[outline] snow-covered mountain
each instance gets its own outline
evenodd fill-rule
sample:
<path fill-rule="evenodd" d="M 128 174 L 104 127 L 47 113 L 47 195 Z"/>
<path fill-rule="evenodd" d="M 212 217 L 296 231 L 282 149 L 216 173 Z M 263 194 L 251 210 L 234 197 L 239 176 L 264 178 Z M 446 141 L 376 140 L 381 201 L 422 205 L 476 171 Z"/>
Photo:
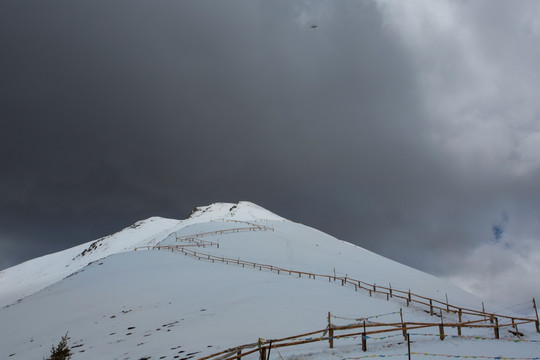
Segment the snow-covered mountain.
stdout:
<path fill-rule="evenodd" d="M 187 220 L 175 220 L 153 217 L 112 235 L 0 271 L 0 359 L 39 359 L 48 356 L 50 348 L 68 331 L 74 359 L 183 359 L 199 358 L 238 345 L 254 342 L 259 338 L 274 339 L 325 328 L 329 311 L 334 317 L 332 322 L 344 324 L 359 318 L 378 316 L 385 322 L 400 322 L 400 308 L 406 321 L 439 322 L 421 307 L 355 289 L 327 278 L 302 276 L 244 265 L 250 262 L 309 273 L 358 279 L 371 284 L 418 294 L 465 308 L 481 309 L 482 300 L 446 282 L 300 224 L 289 221 L 247 201 L 236 204 L 220 203 L 194 209 Z M 491 329 L 464 330 L 465 335 L 474 335 L 476 339 L 457 337 L 441 341 L 429 334 L 432 329 L 413 334 L 412 345 L 418 352 L 459 356 L 475 355 L 530 359 L 540 355 L 540 338 L 531 324 L 523 324 L 519 330 L 524 336 L 519 343 L 501 340 L 485 340 L 493 335 Z M 363 356 L 382 355 L 405 359 L 403 344 L 398 338 L 371 339 L 369 352 L 362 352 L 356 339 L 337 339 L 334 349 L 328 349 L 328 343 L 320 342 L 298 347 L 283 348 L 271 357 L 296 358 L 358 358 Z M 486 302 L 487 312 L 503 312 L 494 304 Z M 456 322 L 454 313 L 443 314 L 443 322 Z M 501 338 L 515 339 L 513 335 L 501 329 Z M 220 258 L 238 261 L 212 261 Z"/>

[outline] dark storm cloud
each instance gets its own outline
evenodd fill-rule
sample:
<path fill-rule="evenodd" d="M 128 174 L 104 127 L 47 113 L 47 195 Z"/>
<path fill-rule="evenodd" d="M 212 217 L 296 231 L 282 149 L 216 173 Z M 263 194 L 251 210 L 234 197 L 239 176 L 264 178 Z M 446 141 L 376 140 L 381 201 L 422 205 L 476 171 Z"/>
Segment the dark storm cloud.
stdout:
<path fill-rule="evenodd" d="M 178 217 L 194 205 L 220 200 L 251 199 L 271 206 L 269 199 L 280 199 L 277 211 L 288 208 L 289 193 L 301 207 L 288 215 L 295 217 L 319 195 L 324 201 L 316 200 L 323 218 L 327 201 L 334 202 L 323 186 L 344 181 L 353 186 L 359 171 L 370 171 L 377 161 L 362 170 L 365 155 L 376 145 L 389 157 L 393 146 L 406 146 L 400 136 L 415 130 L 412 123 L 394 128 L 396 115 L 410 113 L 406 100 L 398 96 L 400 87 L 411 82 L 389 40 L 378 31 L 380 18 L 372 5 L 361 6 L 355 13 L 347 15 L 349 21 L 340 25 L 341 10 L 316 32 L 296 22 L 297 12 L 285 3 L 268 5 L 233 2 L 224 3 L 145 4 L 37 4 L 30 8 L 15 4 L 6 7 L 3 21 L 8 29 L 4 34 L 8 57 L 3 60 L 7 78 L 3 88 L 6 100 L 2 115 L 8 127 L 3 136 L 3 207 L 6 230 L 18 231 L 23 223 L 39 224 L 39 228 L 58 225 L 58 221 L 93 227 L 96 221 L 113 225 L 110 216 L 120 222 L 157 213 Z M 38 237 L 38 230 L 29 234 Z"/>
<path fill-rule="evenodd" d="M 532 171 L 525 176 L 513 177 L 505 169 L 482 166 L 471 170 L 462 164 L 463 155 L 455 152 L 452 142 L 462 131 L 433 121 L 434 110 L 444 109 L 449 98 L 459 104 L 458 94 L 467 87 L 467 72 L 462 70 L 459 56 L 441 89 L 426 88 L 419 79 L 431 78 L 423 72 L 444 73 L 434 65 L 446 62 L 423 57 L 421 52 L 455 54 L 462 44 L 442 38 L 436 48 L 415 48 L 405 40 L 391 31 L 393 5 L 382 6 L 380 2 L 343 2 L 328 4 L 320 2 L 191 1 L 175 2 L 3 2 L 0 6 L 2 57 L 0 157 L 1 165 L 0 209 L 1 267 L 109 234 L 142 218 L 156 215 L 184 219 L 192 207 L 219 201 L 250 200 L 293 220 L 302 222 L 405 263 L 437 274 L 450 274 L 462 254 L 490 241 L 501 213 L 506 211 L 526 225 L 537 220 L 538 172 Z M 506 10 L 493 6 L 491 21 L 507 20 Z M 462 13 L 481 22 L 479 6 L 471 6 Z M 483 102 L 482 114 L 498 111 L 499 102 Z M 478 24 L 478 35 L 496 26 Z M 508 65 L 518 63 L 506 56 Z M 486 41 L 488 50 L 497 45 Z"/>

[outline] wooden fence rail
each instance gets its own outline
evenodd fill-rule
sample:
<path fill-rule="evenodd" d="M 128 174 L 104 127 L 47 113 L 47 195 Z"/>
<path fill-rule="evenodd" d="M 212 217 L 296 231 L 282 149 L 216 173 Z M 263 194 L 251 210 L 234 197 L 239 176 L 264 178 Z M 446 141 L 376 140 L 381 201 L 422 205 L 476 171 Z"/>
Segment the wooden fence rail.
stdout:
<path fill-rule="evenodd" d="M 226 229 L 207 232 L 193 234 L 191 235 L 178 235 L 178 231 L 173 233 L 168 236 L 175 235 L 177 240 L 188 238 L 192 239 L 193 238 L 197 238 L 206 236 L 221 235 L 231 233 L 245 232 L 256 231 L 274 231 L 274 228 L 268 226 L 251 223 L 249 222 L 233 220 L 227 220 L 236 223 L 243 223 L 251 226 L 247 227 Z"/>
<path fill-rule="evenodd" d="M 367 342 L 370 335 L 376 335 L 397 332 L 401 332 L 403 336 L 406 340 L 409 335 L 408 331 L 413 330 L 431 328 L 437 328 L 440 332 L 437 334 L 442 342 L 448 335 L 445 334 L 445 328 L 469 328 L 473 329 L 482 328 L 492 328 L 494 332 L 494 338 L 499 340 L 499 328 L 506 326 L 512 326 L 512 324 L 501 325 L 493 324 L 478 324 L 481 320 L 470 321 L 457 323 L 432 323 L 412 322 L 390 323 L 364 323 L 352 324 L 341 326 L 330 324 L 324 329 L 278 339 L 263 339 L 259 338 L 258 342 L 238 346 L 197 359 L 200 360 L 235 360 L 257 352 L 259 352 L 260 359 L 266 360 L 266 354 L 273 348 L 277 348 L 294 346 L 322 341 L 329 341 L 329 348 L 333 348 L 334 340 L 355 337 L 362 337 L 362 347 L 363 351 L 367 351 Z M 361 331 L 336 334 L 337 331 L 355 330 L 353 329 L 360 329 Z M 317 334 L 321 335 L 317 337 L 307 337 Z"/>
<path fill-rule="evenodd" d="M 204 245 L 213 246 L 217 246 L 219 249 L 219 242 L 205 241 L 207 240 L 198 239 L 194 237 L 177 237 L 176 240 L 179 241 L 184 241 L 197 244 Z"/>
<path fill-rule="evenodd" d="M 219 248 L 219 242 L 208 241 L 200 239 L 200 237 L 214 235 L 220 235 L 230 233 L 234 233 L 246 231 L 274 231 L 274 229 L 270 227 L 262 225 L 259 225 L 244 221 L 232 220 L 227 221 L 238 223 L 242 223 L 250 225 L 252 227 L 237 228 L 227 229 L 189 235 L 178 235 L 178 232 L 174 232 L 168 235 L 165 239 L 174 236 L 176 240 L 181 242 L 183 241 L 192 243 L 195 245 L 165 245 L 143 246 L 135 248 L 135 250 L 144 249 L 170 250 L 192 246 L 199 247 L 214 246 Z"/>
<path fill-rule="evenodd" d="M 434 305 L 434 303 L 443 303 L 439 301 L 412 293 L 370 284 L 348 277 L 341 277 L 333 275 L 319 274 L 288 269 L 266 264 L 259 263 L 238 259 L 223 257 L 201 252 L 183 247 L 174 249 L 202 261 L 221 262 L 227 264 L 234 264 L 261 270 L 265 269 L 279 274 L 284 273 L 291 275 L 306 276 L 313 279 L 320 278 L 327 279 L 330 281 L 340 281 L 342 286 L 349 285 L 357 290 L 361 289 L 369 292 L 370 296 L 374 294 L 379 294 L 386 295 L 387 299 L 396 298 L 406 300 L 407 306 L 412 303 L 428 307 L 430 315 L 435 315 L 435 310 L 454 313 L 458 314 L 460 319 L 462 315 L 479 316 L 485 321 L 493 322 L 495 318 L 507 319 L 515 322 L 520 321 L 528 323 L 535 323 L 536 331 L 540 333 L 538 317 L 534 318 L 528 318 L 518 317 L 459 307 L 446 303 L 442 306 Z M 408 295 L 406 296 L 396 295 L 396 293 L 403 293 Z M 429 302 L 418 300 L 416 298 L 429 300 Z M 365 286 L 370 285 L 371 287 Z"/>
<path fill-rule="evenodd" d="M 134 249 L 135 251 L 140 250 L 146 249 L 147 250 L 161 250 L 172 251 L 188 247 L 202 247 L 204 248 L 212 245 L 204 244 L 185 244 L 181 245 L 157 245 L 141 246 L 137 247 Z"/>
<path fill-rule="evenodd" d="M 190 238 L 208 236 L 217 235 L 221 235 L 231 233 L 245 232 L 256 231 L 270 231 L 267 229 L 273 229 L 271 228 L 266 229 L 262 227 L 245 227 L 243 228 L 235 228 L 220 230 L 213 231 L 209 232 L 193 234 L 194 235 L 179 236 L 176 232 L 177 239 L 184 238 Z"/>

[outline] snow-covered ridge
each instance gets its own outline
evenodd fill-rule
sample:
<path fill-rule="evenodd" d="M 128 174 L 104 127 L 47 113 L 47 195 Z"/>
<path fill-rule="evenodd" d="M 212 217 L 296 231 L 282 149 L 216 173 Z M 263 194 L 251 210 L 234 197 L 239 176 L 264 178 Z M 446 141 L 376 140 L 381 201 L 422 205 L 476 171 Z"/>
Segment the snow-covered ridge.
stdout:
<path fill-rule="evenodd" d="M 139 221 L 131 226 L 111 235 L 58 252 L 33 259 L 4 270 L 0 272 L 0 308 L 34 293 L 78 271 L 89 264 L 111 255 L 127 251 L 132 251 L 134 247 L 148 244 L 156 241 L 162 235 L 166 237 L 167 229 L 177 225 L 179 221 L 163 218 L 154 217 L 141 221 Z"/>
<path fill-rule="evenodd" d="M 215 203 L 210 205 L 195 208 L 188 219 L 180 220 L 153 217 L 140 221 L 112 235 L 107 236 L 58 252 L 33 259 L 7 269 L 0 271 L 0 307 L 6 306 L 45 288 L 78 271 L 91 263 L 115 254 L 132 251 L 139 247 L 157 244 L 170 234 L 188 226 L 223 219 L 231 219 L 243 221 L 266 220 L 276 220 L 285 221 L 285 219 L 251 202 L 243 201 L 236 204 L 232 203 Z"/>
<path fill-rule="evenodd" d="M 285 219 L 253 203 L 245 201 L 241 201 L 237 204 L 229 203 L 216 203 L 206 206 L 196 207 L 191 213 L 187 221 L 200 222 L 204 222 L 221 219 L 233 219 L 242 221 L 267 220 L 273 220 L 277 221 Z"/>

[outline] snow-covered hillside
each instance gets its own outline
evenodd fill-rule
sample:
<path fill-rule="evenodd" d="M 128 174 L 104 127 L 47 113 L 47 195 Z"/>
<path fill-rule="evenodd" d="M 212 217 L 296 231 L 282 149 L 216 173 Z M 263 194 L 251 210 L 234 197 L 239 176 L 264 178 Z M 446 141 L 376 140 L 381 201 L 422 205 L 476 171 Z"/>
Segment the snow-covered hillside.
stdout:
<path fill-rule="evenodd" d="M 220 203 L 195 209 L 187 220 L 150 218 L 110 236 L 60 252 L 32 260 L 0 272 L 0 329 L 0 359 L 39 359 L 48 356 L 50 348 L 68 331 L 75 359 L 188 359 L 202 357 L 234 346 L 257 341 L 259 337 L 267 339 L 278 338 L 326 328 L 328 311 L 336 316 L 333 321 L 338 324 L 345 324 L 353 319 L 379 315 L 382 322 L 400 322 L 400 308 L 406 321 L 428 322 L 441 321 L 420 307 L 362 291 L 320 278 L 292 276 L 285 272 L 278 273 L 217 261 L 201 260 L 178 251 L 175 247 L 182 246 L 210 257 L 242 260 L 310 273 L 350 277 L 381 286 L 389 286 L 444 301 L 448 298 L 453 305 L 477 309 L 481 308 L 482 300 L 442 280 L 395 262 L 306 226 L 286 220 L 252 203 L 241 202 L 237 204 Z M 493 336 L 492 329 L 464 329 L 464 335 L 475 335 L 477 339 L 449 338 L 442 342 L 429 334 L 437 331 L 429 328 L 412 335 L 413 351 L 435 354 L 460 356 L 475 355 L 530 359 L 540 354 L 540 338 L 531 323 L 519 327 L 526 341 L 484 340 Z M 283 348 L 271 358 L 356 358 L 368 355 L 392 355 L 405 359 L 403 344 L 397 337 L 370 339 L 369 352 L 362 352 L 356 339 L 338 339 L 333 350 L 328 349 L 328 343 L 320 342 L 298 347 Z M 443 321 L 456 322 L 455 314 L 443 314 Z M 487 311 L 500 312 L 496 305 L 486 302 Z M 501 338 L 516 339 L 509 333 L 501 329 Z"/>
<path fill-rule="evenodd" d="M 157 244 L 173 232 L 194 224 L 209 222 L 219 219 L 233 219 L 246 221 L 259 219 L 274 220 L 285 220 L 280 217 L 252 203 L 246 202 L 241 202 L 237 204 L 218 203 L 208 206 L 198 207 L 193 210 L 189 218 L 185 220 L 176 220 L 154 217 L 138 222 L 129 227 L 111 235 L 62 251 L 28 261 L 0 272 L 0 308 L 34 293 L 76 272 L 91 263 L 108 256 L 122 252 L 131 251 L 138 247 Z"/>

